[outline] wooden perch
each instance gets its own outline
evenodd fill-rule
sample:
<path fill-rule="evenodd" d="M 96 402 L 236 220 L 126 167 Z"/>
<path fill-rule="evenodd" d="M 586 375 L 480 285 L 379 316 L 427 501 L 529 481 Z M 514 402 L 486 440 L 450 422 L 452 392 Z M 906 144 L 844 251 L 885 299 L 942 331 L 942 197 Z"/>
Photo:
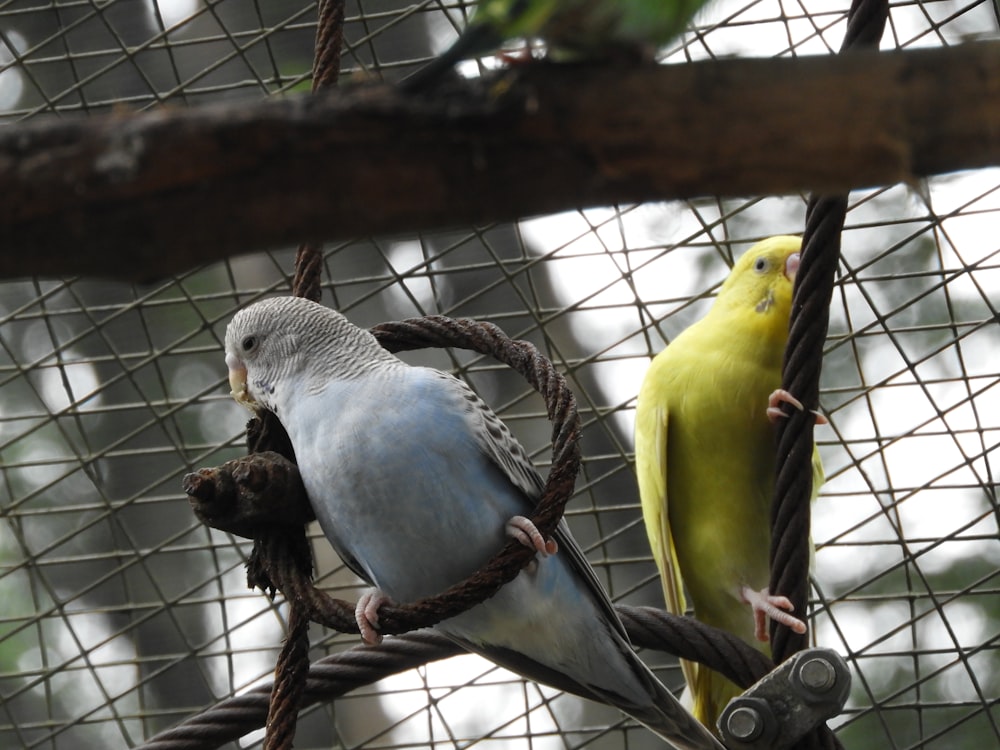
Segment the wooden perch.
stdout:
<path fill-rule="evenodd" d="M 778 194 L 801 190 L 834 191 L 901 182 L 920 176 L 1000 164 L 1000 42 L 946 48 L 789 59 L 733 59 L 664 66 L 619 67 L 535 65 L 426 96 L 404 96 L 387 86 L 359 86 L 321 95 L 72 119 L 40 119 L 0 129 L 0 276 L 84 274 L 145 281 L 238 253 L 314 240 L 414 231 L 503 220 L 589 206 L 712 195 Z"/>

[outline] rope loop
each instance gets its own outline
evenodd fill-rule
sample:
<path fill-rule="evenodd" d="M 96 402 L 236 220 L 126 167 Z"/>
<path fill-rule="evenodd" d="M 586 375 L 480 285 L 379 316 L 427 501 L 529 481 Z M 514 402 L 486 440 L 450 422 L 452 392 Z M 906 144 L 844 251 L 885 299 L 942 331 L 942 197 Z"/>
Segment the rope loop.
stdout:
<path fill-rule="evenodd" d="M 309 664 L 308 617 L 300 599 L 291 599 L 288 637 L 277 661 L 274 688 L 272 692 L 264 742 L 264 750 L 291 750 L 295 735 L 299 703 L 305 688 L 305 677 Z M 339 79 L 345 12 L 345 0 L 319 0 L 317 12 L 317 30 L 314 45 L 312 93 L 334 86 Z M 291 548 L 285 548 L 272 559 L 261 554 L 264 547 L 274 550 L 275 536 L 267 532 L 264 540 L 256 540 L 251 560 L 248 564 L 248 582 L 251 587 L 258 585 L 273 595 L 275 579 L 268 574 L 272 562 L 277 570 L 289 570 L 291 565 L 296 571 L 296 579 L 309 581 L 311 577 L 312 559 L 307 545 L 303 553 L 304 532 L 299 531 L 300 539 L 281 532 L 278 538 L 289 539 Z M 322 244 L 308 241 L 301 244 L 297 252 L 292 290 L 294 295 L 318 302 L 321 298 Z M 294 462 L 294 456 L 284 430 L 273 432 L 279 436 L 276 442 L 249 434 L 252 428 L 248 426 L 248 439 L 259 443 L 262 450 L 275 450 Z M 261 541 L 272 543 L 262 545 Z"/>
<path fill-rule="evenodd" d="M 451 319 L 441 315 L 380 324 L 371 331 L 385 348 L 393 352 L 431 347 L 451 347 L 467 349 L 492 356 L 521 374 L 544 398 L 553 429 L 552 466 L 541 498 L 533 513 L 532 520 L 544 537 L 552 535 L 572 494 L 580 463 L 579 438 L 580 422 L 572 392 L 550 361 L 528 342 L 509 339 L 497 326 L 468 319 Z M 436 595 L 406 604 L 383 605 L 379 611 L 380 630 L 384 633 L 397 634 L 431 626 L 491 597 L 535 557 L 534 551 L 511 539 L 500 551 L 471 576 Z M 327 596 L 301 575 L 300 557 L 293 553 L 286 537 L 276 534 L 267 534 L 259 551 L 255 550 L 251 563 L 259 579 L 268 581 L 289 599 L 306 607 L 311 619 L 340 632 L 358 633 L 353 604 Z"/>

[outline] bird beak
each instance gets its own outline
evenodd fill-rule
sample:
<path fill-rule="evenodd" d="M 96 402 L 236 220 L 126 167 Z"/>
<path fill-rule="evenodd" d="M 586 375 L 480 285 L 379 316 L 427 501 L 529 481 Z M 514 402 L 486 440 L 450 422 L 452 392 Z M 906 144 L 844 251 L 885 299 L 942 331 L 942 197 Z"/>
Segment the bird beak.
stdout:
<path fill-rule="evenodd" d="M 247 408 L 256 414 L 256 404 L 250 395 L 248 390 L 247 379 L 247 371 L 245 366 L 237 357 L 232 354 L 227 353 L 226 358 L 226 362 L 228 370 L 228 377 L 231 388 L 231 395 L 237 402 Z"/>
<path fill-rule="evenodd" d="M 785 274 L 789 281 L 794 282 L 797 273 L 800 265 L 800 260 L 801 258 L 800 253 L 793 253 L 786 259 L 785 268 Z"/>

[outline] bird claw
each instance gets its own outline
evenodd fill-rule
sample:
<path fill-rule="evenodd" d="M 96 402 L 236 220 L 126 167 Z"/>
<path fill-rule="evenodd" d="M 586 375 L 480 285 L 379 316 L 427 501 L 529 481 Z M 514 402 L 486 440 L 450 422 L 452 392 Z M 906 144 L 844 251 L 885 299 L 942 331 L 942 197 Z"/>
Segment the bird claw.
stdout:
<path fill-rule="evenodd" d="M 496 57 L 507 67 L 512 67 L 526 65 L 534 60 L 533 50 L 530 45 L 526 44 L 522 47 L 509 50 L 497 50 Z"/>
<path fill-rule="evenodd" d="M 783 389 L 777 389 L 770 394 L 768 400 L 768 406 L 766 410 L 767 417 L 772 424 L 776 424 L 779 419 L 787 418 L 788 414 L 781 409 L 780 404 L 786 403 L 801 411 L 805 410 L 803 404 L 789 392 Z M 828 424 L 828 419 L 816 410 L 810 411 L 816 417 L 816 424 Z"/>
<path fill-rule="evenodd" d="M 379 623 L 378 609 L 384 604 L 391 604 L 392 600 L 387 595 L 377 588 L 372 588 L 363 593 L 356 604 L 355 615 L 356 621 L 363 641 L 370 645 L 377 645 L 382 642 L 383 635 L 378 631 Z"/>
<path fill-rule="evenodd" d="M 767 642 L 769 638 L 767 623 L 768 618 L 787 626 L 794 632 L 801 635 L 805 633 L 807 628 L 804 622 L 790 614 L 795 608 L 787 597 L 774 595 L 770 595 L 768 587 L 758 591 L 744 585 L 741 589 L 741 598 L 752 607 L 755 626 L 755 637 L 762 642 Z"/>
<path fill-rule="evenodd" d="M 505 532 L 523 545 L 536 551 L 544 557 L 558 552 L 558 544 L 553 538 L 545 539 L 531 520 L 523 516 L 513 516 L 505 526 Z"/>

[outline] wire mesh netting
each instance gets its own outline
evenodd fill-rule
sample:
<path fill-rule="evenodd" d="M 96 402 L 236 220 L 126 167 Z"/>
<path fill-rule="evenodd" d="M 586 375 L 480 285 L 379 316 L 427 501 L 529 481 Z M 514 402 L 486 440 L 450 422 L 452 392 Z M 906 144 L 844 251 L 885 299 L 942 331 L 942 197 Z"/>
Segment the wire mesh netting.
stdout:
<path fill-rule="evenodd" d="M 243 256 L 144 286 L 85 279 L 33 279 L 0 283 L 0 746 L 35 748 L 128 747 L 220 700 L 268 679 L 283 635 L 283 604 L 246 589 L 243 564 L 251 543 L 198 524 L 179 488 L 184 473 L 240 455 L 245 415 L 227 395 L 221 343 L 226 323 L 242 304 L 288 290 L 294 249 Z M 845 654 L 855 677 L 848 707 L 833 723 L 846 748 L 979 748 L 1000 745 L 1000 549 L 994 464 L 1000 436 L 997 293 L 1000 289 L 1000 170 L 984 170 L 852 194 L 827 345 L 821 402 L 830 424 L 816 431 L 828 478 L 814 510 L 815 578 L 811 615 L 817 642 Z M 663 601 L 642 524 L 631 463 L 635 396 L 651 356 L 704 312 L 735 257 L 761 236 L 802 232 L 806 199 L 797 196 L 617 206 L 456 231 L 332 242 L 324 250 L 324 300 L 361 325 L 429 313 L 482 318 L 538 345 L 570 379 L 584 418 L 583 469 L 567 514 L 572 529 L 616 602 L 660 606 Z M 308 89 L 317 7 L 303 0 L 0 0 L 0 116 L 8 127 L 28 118 L 254 98 Z M 656 747 L 657 739 L 615 711 L 520 679 L 474 656 L 462 656 L 402 674 L 305 713 L 299 726 L 298 747 Z M 666 63 L 715 56 L 831 54 L 840 46 L 847 3 L 720 0 L 699 14 L 686 37 L 660 54 Z M 446 46 L 472 11 L 462 3 L 374 1 L 348 3 L 343 74 L 397 79 Z M 502 415 L 545 471 L 550 430 L 540 400 L 519 377 L 490 361 L 461 351 L 407 354 L 408 360 L 457 370 Z M 998 7 L 988 0 L 904 0 L 893 4 L 883 49 L 950 45 L 998 34 Z M 343 599 L 356 596 L 359 584 L 314 528 L 319 584 Z M 355 646 L 356 639 L 312 628 L 314 657 Z M 675 659 L 647 650 L 642 656 L 671 687 L 683 684 Z"/>

